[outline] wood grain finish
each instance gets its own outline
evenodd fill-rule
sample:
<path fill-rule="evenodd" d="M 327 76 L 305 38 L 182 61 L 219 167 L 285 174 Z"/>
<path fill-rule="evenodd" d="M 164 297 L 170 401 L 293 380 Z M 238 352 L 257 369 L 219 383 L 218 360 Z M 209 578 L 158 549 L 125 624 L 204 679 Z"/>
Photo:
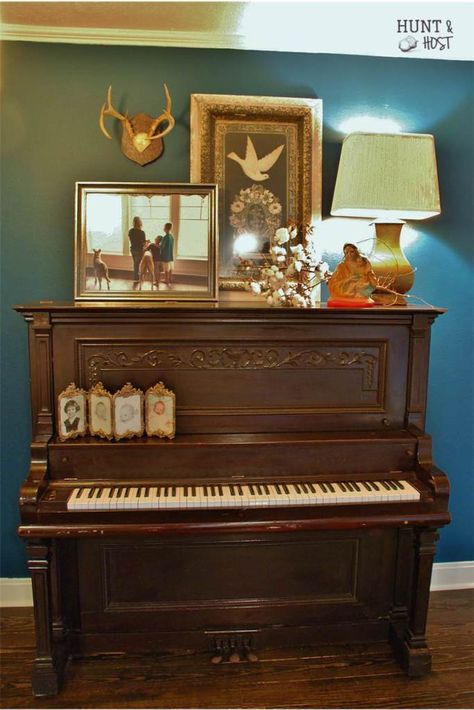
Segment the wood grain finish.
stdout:
<path fill-rule="evenodd" d="M 114 391 L 129 381 L 143 390 L 160 380 L 177 393 L 177 434 L 172 441 L 144 438 L 115 442 L 90 437 L 60 443 L 51 420 L 31 449 L 38 455 L 20 495 L 21 523 L 18 533 L 29 541 L 39 647 L 33 686 L 36 695 L 56 693 L 67 654 L 182 650 L 215 652 L 223 644 L 250 644 L 253 650 L 313 643 L 366 643 L 389 640 L 409 676 L 427 673 L 432 657 L 425 638 L 429 583 L 437 529 L 449 522 L 447 477 L 432 464 L 431 440 L 424 430 L 430 325 L 441 310 L 422 308 L 375 308 L 363 313 L 340 309 L 289 310 L 246 306 L 89 305 L 53 304 L 49 308 L 19 307 L 30 326 L 33 411 L 49 406 L 70 381 L 87 389 L 99 380 Z M 74 486 L 196 483 L 365 480 L 394 476 L 408 480 L 421 492 L 417 502 L 230 510 L 168 511 L 67 511 L 67 498 Z M 47 338 L 39 347 L 34 337 Z"/>
<path fill-rule="evenodd" d="M 34 660 L 34 628 L 31 608 L 2 609 L 1 694 L 3 706 L 14 708 L 118 708 L 132 706 L 138 708 L 364 708 L 368 706 L 376 708 L 472 708 L 474 704 L 474 655 L 472 645 L 474 629 L 473 609 L 474 597 L 473 589 L 431 593 L 428 632 L 433 652 L 433 672 L 422 679 L 409 680 L 394 660 L 388 643 L 377 643 L 334 645 L 326 641 L 309 647 L 296 644 L 292 649 L 258 648 L 259 663 L 210 664 L 208 653 L 160 653 L 152 646 L 147 654 L 107 654 L 98 659 L 78 658 L 66 668 L 66 683 L 60 696 L 43 699 L 32 697 L 29 681 Z"/>

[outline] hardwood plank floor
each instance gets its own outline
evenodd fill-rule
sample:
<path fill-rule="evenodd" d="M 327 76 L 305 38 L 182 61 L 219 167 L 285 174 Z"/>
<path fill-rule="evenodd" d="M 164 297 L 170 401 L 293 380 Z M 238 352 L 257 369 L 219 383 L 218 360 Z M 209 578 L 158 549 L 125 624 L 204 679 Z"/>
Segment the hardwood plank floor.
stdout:
<path fill-rule="evenodd" d="M 366 646 L 334 646 L 262 651 L 258 663 L 249 663 L 212 665 L 205 655 L 118 655 L 74 660 L 67 668 L 64 690 L 55 698 L 40 699 L 32 697 L 30 681 L 34 650 L 33 614 L 30 609 L 3 609 L 1 627 L 1 706 L 7 708 L 362 708 L 472 708 L 474 704 L 473 600 L 474 589 L 432 593 L 428 635 L 433 654 L 433 673 L 425 679 L 407 679 L 394 661 L 388 644 L 377 644 Z"/>

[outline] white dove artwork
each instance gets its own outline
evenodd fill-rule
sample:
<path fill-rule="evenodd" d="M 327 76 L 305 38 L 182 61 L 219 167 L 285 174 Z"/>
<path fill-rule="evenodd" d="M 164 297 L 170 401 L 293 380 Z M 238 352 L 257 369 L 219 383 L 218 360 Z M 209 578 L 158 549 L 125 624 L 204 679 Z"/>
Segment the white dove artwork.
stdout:
<path fill-rule="evenodd" d="M 284 149 L 284 144 L 279 146 L 265 156 L 259 159 L 250 136 L 247 136 L 247 143 L 245 157 L 241 158 L 234 152 L 229 153 L 227 157 L 237 162 L 241 167 L 245 175 L 254 181 L 259 182 L 269 179 L 269 175 L 267 172 L 276 162 Z"/>

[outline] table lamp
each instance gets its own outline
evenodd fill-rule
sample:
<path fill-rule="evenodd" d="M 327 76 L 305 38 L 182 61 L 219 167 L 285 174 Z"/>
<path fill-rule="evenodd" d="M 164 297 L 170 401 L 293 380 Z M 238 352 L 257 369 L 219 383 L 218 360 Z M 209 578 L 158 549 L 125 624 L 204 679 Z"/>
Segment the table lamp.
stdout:
<path fill-rule="evenodd" d="M 433 135 L 404 133 L 390 134 L 357 132 L 347 135 L 343 142 L 331 212 L 334 216 L 375 218 L 376 237 L 373 249 L 369 257 L 378 282 L 398 293 L 397 305 L 406 304 L 403 294 L 410 290 L 414 281 L 414 271 L 400 246 L 400 235 L 405 219 L 423 220 L 441 213 L 434 139 Z M 393 296 L 376 290 L 372 296 L 377 303 L 394 303 Z"/>

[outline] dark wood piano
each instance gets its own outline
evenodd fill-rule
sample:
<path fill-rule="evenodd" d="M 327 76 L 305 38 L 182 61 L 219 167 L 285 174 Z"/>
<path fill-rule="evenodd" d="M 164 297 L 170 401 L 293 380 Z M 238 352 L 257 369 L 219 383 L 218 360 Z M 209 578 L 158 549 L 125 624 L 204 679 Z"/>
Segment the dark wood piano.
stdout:
<path fill-rule="evenodd" d="M 18 533 L 26 541 L 34 594 L 37 646 L 32 688 L 37 696 L 57 693 L 64 665 L 69 656 L 124 651 L 159 651 L 185 648 L 224 657 L 230 653 L 255 654 L 264 646 L 389 641 L 410 677 L 428 673 L 432 659 L 425 637 L 431 570 L 438 528 L 448 523 L 448 477 L 433 465 L 425 424 L 430 328 L 440 309 L 407 307 L 364 310 L 265 308 L 258 304 L 207 305 L 67 304 L 47 302 L 17 307 L 29 325 L 33 435 L 30 473 L 20 491 L 21 524 Z M 161 380 L 177 393 L 177 435 L 173 441 L 149 438 L 112 442 L 90 437 L 62 442 L 55 435 L 56 396 L 72 381 L 86 389 L 100 381 L 113 392 L 128 381 L 143 389 Z M 99 501 L 127 489 L 131 501 L 110 506 Z M 165 507 L 159 503 L 160 490 L 170 495 Z"/>

